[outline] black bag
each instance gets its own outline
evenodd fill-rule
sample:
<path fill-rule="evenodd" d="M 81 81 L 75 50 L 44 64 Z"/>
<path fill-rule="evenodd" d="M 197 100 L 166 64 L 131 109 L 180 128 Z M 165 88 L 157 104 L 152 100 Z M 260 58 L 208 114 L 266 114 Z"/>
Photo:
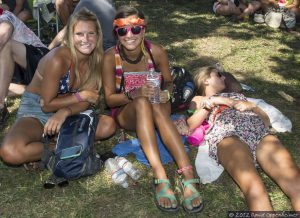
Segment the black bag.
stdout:
<path fill-rule="evenodd" d="M 173 78 L 173 90 L 171 104 L 172 113 L 188 109 L 190 102 L 195 95 L 195 86 L 192 77 L 188 71 L 181 67 L 172 67 L 171 74 Z"/>
<path fill-rule="evenodd" d="M 53 174 L 51 177 L 60 178 L 67 180 L 77 179 L 84 176 L 89 176 L 98 172 L 103 164 L 93 145 L 98 121 L 97 115 L 91 110 L 86 111 L 66 118 L 66 119 L 62 126 L 58 135 L 55 151 L 50 152 L 48 146 L 49 143 L 45 143 L 45 150 L 42 161 L 45 165 Z"/>

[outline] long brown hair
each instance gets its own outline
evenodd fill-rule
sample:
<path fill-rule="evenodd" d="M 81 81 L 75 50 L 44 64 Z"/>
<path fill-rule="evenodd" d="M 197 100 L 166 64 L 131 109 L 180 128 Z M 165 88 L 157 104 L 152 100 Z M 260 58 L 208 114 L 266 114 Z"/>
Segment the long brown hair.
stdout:
<path fill-rule="evenodd" d="M 95 14 L 84 7 L 79 10 L 76 14 L 72 15 L 69 20 L 67 26 L 67 30 L 65 35 L 63 44 L 68 47 L 69 47 L 71 51 L 72 61 L 75 65 L 75 69 L 76 83 L 79 84 L 79 90 L 86 89 L 94 89 L 96 85 L 99 90 L 101 87 L 101 67 L 103 56 L 103 46 L 102 44 L 103 40 L 101 27 L 97 18 Z M 97 43 L 95 48 L 91 54 L 88 63 L 88 70 L 84 73 L 82 78 L 80 78 L 78 68 L 78 59 L 74 45 L 73 38 L 75 25 L 80 21 L 92 21 L 96 27 L 96 31 L 98 38 Z"/>
<path fill-rule="evenodd" d="M 210 66 L 205 66 L 207 67 L 202 67 L 197 69 L 195 73 L 194 72 L 193 80 L 195 84 L 197 94 L 203 96 L 205 96 L 206 95 L 205 90 L 205 85 L 204 83 L 206 79 L 210 77 L 210 75 L 213 70 L 218 70 L 214 67 Z"/>

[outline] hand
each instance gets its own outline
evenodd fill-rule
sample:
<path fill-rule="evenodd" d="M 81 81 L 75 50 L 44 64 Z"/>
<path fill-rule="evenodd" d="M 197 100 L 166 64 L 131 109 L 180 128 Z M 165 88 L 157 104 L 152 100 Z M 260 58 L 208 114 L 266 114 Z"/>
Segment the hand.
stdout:
<path fill-rule="evenodd" d="M 248 101 L 237 101 L 237 103 L 233 106 L 234 108 L 235 109 L 239 111 L 243 111 L 252 110 L 257 106 L 253 103 Z"/>
<path fill-rule="evenodd" d="M 209 99 L 206 99 L 202 100 L 200 104 L 201 108 L 208 109 L 206 110 L 210 110 L 215 106 L 214 102 Z"/>
<path fill-rule="evenodd" d="M 63 123 L 68 115 L 69 115 L 70 111 L 66 108 L 63 108 L 59 110 L 53 115 L 49 118 L 44 127 L 44 135 L 54 135 L 58 133 Z"/>
<path fill-rule="evenodd" d="M 99 91 L 97 90 L 84 90 L 79 92 L 80 97 L 84 100 L 82 101 L 86 101 L 92 104 L 97 104 L 99 100 Z"/>
<path fill-rule="evenodd" d="M 154 88 L 151 84 L 147 83 L 146 84 L 139 88 L 138 91 L 138 96 L 141 96 L 149 98 L 149 97 L 153 96 L 155 91 L 154 92 L 155 88 L 155 86 Z"/>

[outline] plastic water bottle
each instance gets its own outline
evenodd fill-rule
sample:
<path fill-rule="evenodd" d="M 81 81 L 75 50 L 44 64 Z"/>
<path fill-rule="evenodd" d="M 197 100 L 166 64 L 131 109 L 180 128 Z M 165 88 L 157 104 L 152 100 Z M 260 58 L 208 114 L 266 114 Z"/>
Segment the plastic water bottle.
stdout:
<path fill-rule="evenodd" d="M 147 81 L 146 81 L 148 85 L 149 86 L 154 88 L 154 95 L 153 95 L 149 97 L 149 101 L 153 104 L 160 103 L 160 73 L 156 72 L 155 73 L 152 69 L 147 76 Z"/>
<path fill-rule="evenodd" d="M 187 82 L 183 89 L 183 97 L 184 101 L 187 101 L 192 94 L 193 94 L 195 87 L 193 83 L 191 82 Z"/>
<path fill-rule="evenodd" d="M 141 172 L 137 169 L 135 168 L 131 162 L 126 159 L 127 158 L 116 156 L 118 157 L 115 157 L 116 160 L 118 164 L 118 166 L 122 168 L 132 179 L 137 180 L 141 177 Z"/>
<path fill-rule="evenodd" d="M 110 174 L 114 183 L 119 185 L 123 187 L 123 188 L 127 188 L 128 187 L 127 176 L 127 175 L 121 167 L 120 168 L 117 162 L 114 158 L 108 158 L 110 159 L 106 160 L 105 165 L 106 168 Z"/>

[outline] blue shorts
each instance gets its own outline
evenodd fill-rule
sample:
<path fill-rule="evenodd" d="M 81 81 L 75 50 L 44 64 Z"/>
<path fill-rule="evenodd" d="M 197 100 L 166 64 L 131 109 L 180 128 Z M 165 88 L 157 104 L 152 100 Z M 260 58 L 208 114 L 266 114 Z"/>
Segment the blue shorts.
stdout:
<path fill-rule="evenodd" d="M 40 96 L 36 94 L 25 91 L 22 96 L 21 102 L 18 110 L 16 119 L 18 120 L 19 119 L 23 117 L 30 117 L 38 119 L 41 123 L 44 126 L 47 121 L 53 114 L 52 112 L 50 113 L 45 113 L 41 110 L 40 101 Z"/>

